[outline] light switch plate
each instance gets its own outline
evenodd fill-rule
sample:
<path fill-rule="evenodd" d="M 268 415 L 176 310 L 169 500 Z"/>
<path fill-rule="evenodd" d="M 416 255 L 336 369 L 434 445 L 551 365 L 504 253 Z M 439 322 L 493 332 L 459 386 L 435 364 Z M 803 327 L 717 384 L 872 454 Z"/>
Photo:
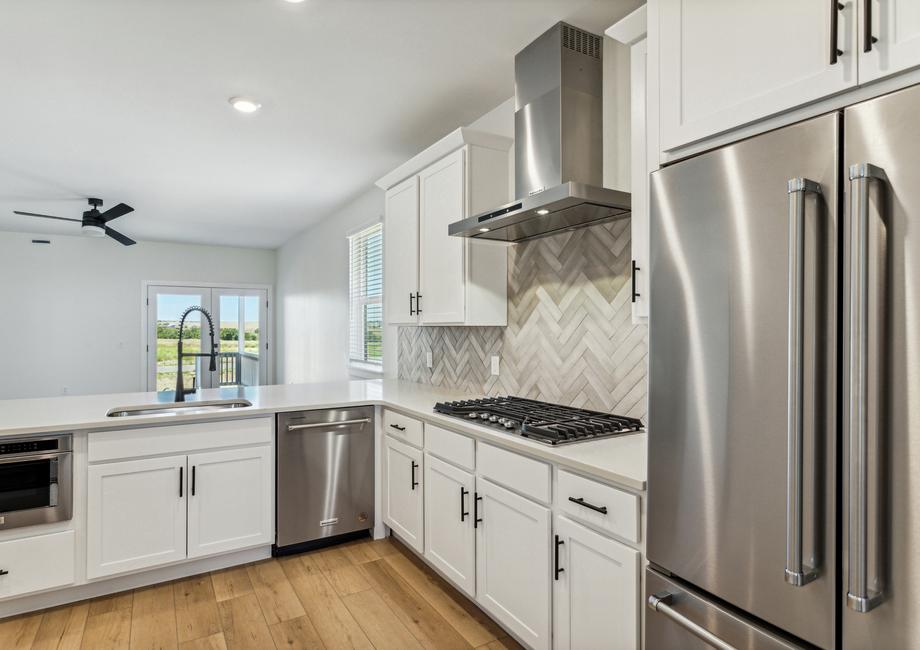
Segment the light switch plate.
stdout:
<path fill-rule="evenodd" d="M 499 355 L 491 355 L 491 375 L 495 376 L 499 375 Z"/>
<path fill-rule="evenodd" d="M 426 363 L 428 368 L 432 368 L 433 366 L 433 356 L 431 351 L 430 350 L 426 352 Z"/>

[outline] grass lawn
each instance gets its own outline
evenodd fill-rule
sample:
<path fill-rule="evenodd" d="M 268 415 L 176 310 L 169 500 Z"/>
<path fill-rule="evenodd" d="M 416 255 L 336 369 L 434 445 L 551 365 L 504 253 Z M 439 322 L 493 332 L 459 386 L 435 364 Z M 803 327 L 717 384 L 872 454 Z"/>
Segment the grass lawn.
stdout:
<path fill-rule="evenodd" d="M 157 339 L 157 367 L 176 367 L 178 353 L 178 339 Z M 157 391 L 174 390 L 176 379 L 175 371 L 161 372 L 157 371 Z M 185 386 L 190 388 L 194 374 L 195 359 L 187 358 L 183 360 L 183 373 Z M 201 351 L 200 339 L 183 339 L 183 353 L 197 353 Z M 238 341 L 223 341 L 219 342 L 221 352 L 236 352 L 238 348 Z M 259 341 L 247 340 L 244 344 L 244 351 L 248 353 L 259 354 Z"/>

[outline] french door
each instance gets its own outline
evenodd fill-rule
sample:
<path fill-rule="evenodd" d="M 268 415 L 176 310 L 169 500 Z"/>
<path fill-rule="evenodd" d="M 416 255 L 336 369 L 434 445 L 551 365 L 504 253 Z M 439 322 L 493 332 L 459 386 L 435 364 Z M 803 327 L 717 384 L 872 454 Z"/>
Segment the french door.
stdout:
<path fill-rule="evenodd" d="M 219 353 L 215 372 L 210 372 L 207 359 L 189 356 L 181 360 L 184 387 L 212 388 L 222 386 L 246 386 L 267 384 L 269 380 L 269 364 L 268 291 L 263 289 L 190 286 L 148 285 L 146 298 L 147 390 L 161 392 L 174 390 L 178 373 L 179 322 L 184 311 L 193 306 L 201 307 L 212 316 Z M 209 324 L 201 312 L 193 310 L 186 319 L 182 334 L 183 353 L 191 354 L 209 350 L 210 342 Z"/>

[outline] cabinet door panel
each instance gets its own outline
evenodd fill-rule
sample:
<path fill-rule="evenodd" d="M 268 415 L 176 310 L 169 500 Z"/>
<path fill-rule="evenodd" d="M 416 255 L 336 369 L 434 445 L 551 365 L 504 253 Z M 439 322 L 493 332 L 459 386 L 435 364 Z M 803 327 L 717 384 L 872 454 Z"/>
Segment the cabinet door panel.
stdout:
<path fill-rule="evenodd" d="M 860 3 L 859 26 L 860 39 L 859 70 L 859 82 L 863 83 L 915 67 L 920 66 L 920 4 L 915 0 L 868 0 L 871 2 L 870 33 L 879 40 L 873 43 L 870 52 L 863 52 L 864 25 L 868 18 L 862 9 L 865 5 Z"/>
<path fill-rule="evenodd" d="M 414 296 L 419 286 L 418 275 L 419 217 L 418 208 L 418 177 L 413 177 L 387 191 L 386 196 L 384 232 L 384 277 L 385 289 L 384 294 L 386 318 L 390 324 L 416 324 L 418 319 L 414 306 Z"/>
<path fill-rule="evenodd" d="M 474 484 L 473 475 L 426 453 L 425 460 L 425 557 L 468 595 L 475 598 L 475 539 L 472 516 Z"/>
<path fill-rule="evenodd" d="M 659 7 L 660 123 L 661 149 L 666 151 L 853 87 L 856 83 L 856 1 L 848 0 L 838 14 L 837 34 L 831 35 L 831 13 L 834 3 L 793 0 L 739 0 L 732 2 L 709 0 L 661 0 Z M 835 38 L 842 53 L 834 64 L 830 63 L 830 38 Z"/>
<path fill-rule="evenodd" d="M 188 462 L 190 475 L 188 517 L 188 557 L 198 557 L 272 542 L 273 483 L 271 446 L 262 446 L 189 455 Z"/>
<path fill-rule="evenodd" d="M 433 324 L 440 323 L 462 323 L 465 319 L 465 239 L 448 235 L 448 225 L 465 217 L 465 151 L 461 148 L 423 171 L 419 177 L 420 213 L 419 282 L 421 296 L 421 322 Z"/>
<path fill-rule="evenodd" d="M 536 650 L 548 649 L 551 645 L 551 608 L 550 513 L 549 509 L 483 479 L 477 478 L 478 513 L 482 521 L 478 524 L 476 556 L 477 570 L 477 600 L 481 606 Z"/>
<path fill-rule="evenodd" d="M 633 650 L 638 648 L 639 630 L 639 552 L 561 517 L 556 517 L 556 525 L 559 547 L 559 574 L 554 583 L 554 631 L 555 647 L 561 650 L 602 647 L 620 650 Z"/>
<path fill-rule="evenodd" d="M 420 553 L 424 553 L 423 534 L 423 483 L 422 452 L 416 449 L 385 436 L 385 448 L 386 478 L 384 500 L 386 522 L 399 536 L 404 541 Z"/>
<path fill-rule="evenodd" d="M 187 492 L 186 459 L 185 455 L 88 466 L 87 537 L 88 552 L 87 577 L 93 578 L 165 564 L 186 558 L 186 498 Z"/>

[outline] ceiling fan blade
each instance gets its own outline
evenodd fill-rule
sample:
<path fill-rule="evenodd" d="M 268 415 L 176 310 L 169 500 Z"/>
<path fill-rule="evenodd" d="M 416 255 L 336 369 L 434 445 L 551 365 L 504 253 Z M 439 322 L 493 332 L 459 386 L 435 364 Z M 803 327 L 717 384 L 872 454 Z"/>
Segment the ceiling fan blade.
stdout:
<path fill-rule="evenodd" d="M 133 211 L 133 208 L 123 203 L 120 203 L 101 213 L 98 217 L 103 223 L 110 221 Z"/>
<path fill-rule="evenodd" d="M 107 226 L 103 226 L 106 234 L 125 246 L 135 245 L 137 242 L 120 233 Z"/>
<path fill-rule="evenodd" d="M 18 211 L 13 211 L 15 214 L 27 216 L 31 216 L 45 218 L 82 223 L 80 219 L 67 218 L 49 215 L 34 213 Z"/>

